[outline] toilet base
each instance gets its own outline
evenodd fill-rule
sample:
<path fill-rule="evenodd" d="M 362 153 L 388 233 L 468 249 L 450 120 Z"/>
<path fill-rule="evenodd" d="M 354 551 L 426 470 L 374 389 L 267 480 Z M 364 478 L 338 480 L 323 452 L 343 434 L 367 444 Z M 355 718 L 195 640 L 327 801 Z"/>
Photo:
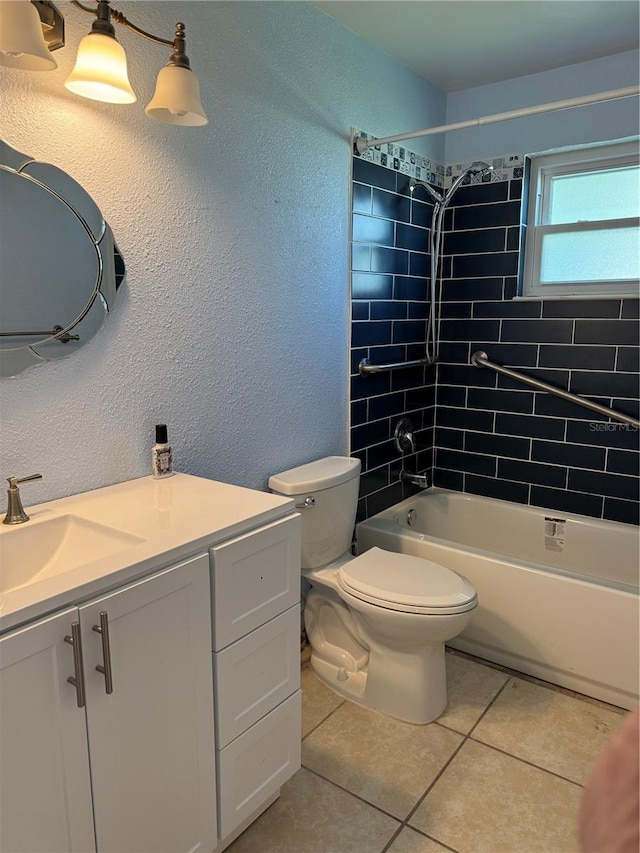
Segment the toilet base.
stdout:
<path fill-rule="evenodd" d="M 367 673 L 362 671 L 356 672 L 346 672 L 345 669 L 323 659 L 312 651 L 310 662 L 313 670 L 321 681 L 340 695 L 360 704 L 365 704 L 361 701 L 365 691 L 367 679 Z"/>
<path fill-rule="evenodd" d="M 338 694 L 366 707 L 409 723 L 427 724 L 442 714 L 447 704 L 445 654 L 445 643 L 463 631 L 471 618 L 472 611 L 436 616 L 393 611 L 356 599 L 338 586 L 335 580 L 336 569 L 326 569 L 307 575 L 313 585 L 307 597 L 304 613 L 306 631 L 311 647 L 311 666 L 320 679 Z"/>
<path fill-rule="evenodd" d="M 418 662 L 416 656 L 386 649 L 371 651 L 368 666 L 355 672 L 325 659 L 311 648 L 311 667 L 321 681 L 341 696 L 367 708 L 413 724 L 428 724 L 441 715 L 447 704 L 444 645 L 435 645 L 423 650 Z"/>

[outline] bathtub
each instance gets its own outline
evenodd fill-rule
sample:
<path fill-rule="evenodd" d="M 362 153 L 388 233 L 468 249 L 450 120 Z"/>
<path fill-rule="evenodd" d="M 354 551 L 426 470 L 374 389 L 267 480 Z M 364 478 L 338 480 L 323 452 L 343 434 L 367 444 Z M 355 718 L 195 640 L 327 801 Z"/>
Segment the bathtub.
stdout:
<path fill-rule="evenodd" d="M 636 707 L 639 690 L 639 530 L 634 526 L 450 491 L 435 488 L 404 501 L 357 525 L 358 554 L 375 546 L 432 560 L 463 574 L 476 586 L 480 604 L 469 627 L 450 643 L 452 647 L 624 708 Z"/>

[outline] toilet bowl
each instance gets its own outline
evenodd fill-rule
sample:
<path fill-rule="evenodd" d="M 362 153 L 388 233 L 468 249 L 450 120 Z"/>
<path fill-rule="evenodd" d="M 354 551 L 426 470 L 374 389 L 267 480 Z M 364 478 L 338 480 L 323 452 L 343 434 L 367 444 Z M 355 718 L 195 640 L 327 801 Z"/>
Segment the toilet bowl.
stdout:
<path fill-rule="evenodd" d="M 477 605 L 477 593 L 468 579 L 438 564 L 420 558 L 374 548 L 354 558 L 349 552 L 356 512 L 360 467 L 360 461 L 343 457 L 328 457 L 273 476 L 268 483 L 273 492 L 294 497 L 302 517 L 302 574 L 311 584 L 304 612 L 305 626 L 311 649 L 311 664 L 318 677 L 336 692 L 360 704 L 408 722 L 424 724 L 438 717 L 446 706 L 446 680 L 444 643 L 459 634 L 468 624 Z"/>

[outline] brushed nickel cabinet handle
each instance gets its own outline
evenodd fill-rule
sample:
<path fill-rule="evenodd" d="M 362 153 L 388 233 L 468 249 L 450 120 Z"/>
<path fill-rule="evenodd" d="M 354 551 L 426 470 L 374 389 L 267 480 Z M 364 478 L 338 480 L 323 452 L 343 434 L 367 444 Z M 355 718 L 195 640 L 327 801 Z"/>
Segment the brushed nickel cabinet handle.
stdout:
<path fill-rule="evenodd" d="M 85 706 L 85 690 L 82 647 L 80 628 L 80 623 L 76 621 L 72 623 L 71 628 L 72 633 L 64 637 L 65 642 L 71 644 L 73 648 L 74 660 L 74 667 L 75 675 L 67 678 L 68 682 L 73 685 L 76 689 L 77 706 L 81 708 Z"/>
<path fill-rule="evenodd" d="M 103 665 L 98 665 L 94 668 L 99 672 L 104 675 L 106 695 L 113 692 L 112 668 L 111 663 L 108 619 L 108 615 L 105 610 L 100 613 L 100 625 L 93 625 L 91 629 L 101 635 L 103 659 Z"/>

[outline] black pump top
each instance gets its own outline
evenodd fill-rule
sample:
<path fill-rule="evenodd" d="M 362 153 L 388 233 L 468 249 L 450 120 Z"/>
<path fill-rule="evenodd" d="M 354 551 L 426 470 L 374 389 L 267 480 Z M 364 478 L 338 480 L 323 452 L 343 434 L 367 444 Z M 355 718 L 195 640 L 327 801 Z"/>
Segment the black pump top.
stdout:
<path fill-rule="evenodd" d="M 156 444 L 166 444 L 168 441 L 167 424 L 157 424 L 156 427 Z"/>

